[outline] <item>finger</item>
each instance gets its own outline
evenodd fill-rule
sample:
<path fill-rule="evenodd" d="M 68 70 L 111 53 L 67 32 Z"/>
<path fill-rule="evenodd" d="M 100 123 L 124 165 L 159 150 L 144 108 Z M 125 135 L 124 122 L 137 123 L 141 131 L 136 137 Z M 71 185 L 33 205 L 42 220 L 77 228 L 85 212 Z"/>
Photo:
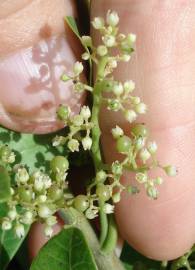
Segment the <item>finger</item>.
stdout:
<path fill-rule="evenodd" d="M 49 239 L 45 236 L 44 231 L 45 226 L 43 224 L 39 223 L 34 223 L 32 227 L 31 228 L 28 238 L 28 248 L 30 260 L 34 260 L 32 259 L 37 255 L 39 251 L 42 247 L 48 240 Z M 58 219 L 58 223 L 53 226 L 53 232 L 52 236 L 53 236 L 59 233 L 63 226 L 63 225 L 62 221 Z"/>
<path fill-rule="evenodd" d="M 170 179 L 164 176 L 165 182 L 160 189 L 160 198 L 156 201 L 149 200 L 143 193 L 133 197 L 124 193 L 121 201 L 116 207 L 116 217 L 121 235 L 134 247 L 148 257 L 161 260 L 172 259 L 181 255 L 191 247 L 195 240 L 195 204 L 194 191 L 195 165 L 194 161 L 195 155 L 195 94 L 194 90 L 195 82 L 195 56 L 194 52 L 195 44 L 195 3 L 191 1 L 176 1 L 172 2 L 166 1 L 134 1 L 101 0 L 92 2 L 92 16 L 105 16 L 108 9 L 116 10 L 121 18 L 120 25 L 120 30 L 126 33 L 131 32 L 137 34 L 136 52 L 133 57 L 131 63 L 127 66 L 120 65 L 115 75 L 121 81 L 132 79 L 136 82 L 137 93 L 149 107 L 149 111 L 145 117 L 139 120 L 145 122 L 151 131 L 151 138 L 155 139 L 159 145 L 158 158 L 162 164 L 175 164 L 180 172 L 175 179 Z M 123 127 L 129 135 L 130 128 L 120 115 L 103 109 L 101 117 L 103 134 L 102 142 L 106 159 L 111 162 L 117 158 L 115 151 L 115 144 L 110 135 L 110 130 L 117 125 Z M 127 185 L 132 179 L 132 175 L 125 173 L 122 180 Z"/>
<path fill-rule="evenodd" d="M 73 36 L 64 23 L 64 19 L 65 15 L 75 15 L 75 8 L 72 1 L 68 0 L 61 0 L 51 1 L 47 0 L 39 1 L 20 0 L 18 1 L 1 1 L 0 6 L 0 29 L 1 29 L 0 42 L 0 124 L 12 129 L 19 131 L 35 133 L 45 133 L 54 131 L 62 127 L 60 123 L 56 121 L 56 109 L 58 105 L 63 103 L 68 104 L 74 112 L 78 112 L 81 104 L 83 101 L 83 96 L 74 94 L 72 91 L 71 83 L 64 84 L 60 79 L 61 74 L 71 70 L 80 49 L 77 40 L 72 40 Z"/>

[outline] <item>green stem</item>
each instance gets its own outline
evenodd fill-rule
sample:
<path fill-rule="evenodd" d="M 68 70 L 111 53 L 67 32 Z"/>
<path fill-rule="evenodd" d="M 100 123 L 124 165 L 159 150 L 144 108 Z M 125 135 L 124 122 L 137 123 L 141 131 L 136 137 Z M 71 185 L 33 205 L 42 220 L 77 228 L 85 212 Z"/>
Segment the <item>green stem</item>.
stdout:
<path fill-rule="evenodd" d="M 115 270 L 125 270 L 124 267 L 120 261 L 114 253 L 109 254 L 105 254 L 105 253 L 101 251 L 100 245 L 95 233 L 92 228 L 91 226 L 82 213 L 80 213 L 73 208 L 68 208 L 60 211 L 60 216 L 64 221 L 66 225 L 71 225 L 81 230 L 84 235 L 87 242 L 94 256 L 98 269 L 99 270 L 106 270 L 110 269 Z"/>
<path fill-rule="evenodd" d="M 102 251 L 108 254 L 111 254 L 114 250 L 115 246 L 116 247 L 118 236 L 117 230 L 116 223 L 114 219 L 114 217 L 115 216 L 111 215 L 109 217 L 109 224 L 107 237 L 102 248 Z"/>
<path fill-rule="evenodd" d="M 91 121 L 93 122 L 94 126 L 92 129 L 92 138 L 93 142 L 92 149 L 92 155 L 96 172 L 101 169 L 103 168 L 103 164 L 102 159 L 100 148 L 100 142 L 101 132 L 99 124 L 99 116 L 102 98 L 102 80 L 104 76 L 104 73 L 107 62 L 107 57 L 103 57 L 99 63 L 98 66 L 96 80 L 94 88 L 93 97 L 93 101 L 92 116 Z M 100 224 L 101 228 L 100 233 L 100 243 L 102 246 L 107 236 L 108 230 L 108 224 L 107 215 L 104 213 L 103 208 L 104 202 L 100 200 L 99 202 L 100 212 Z"/>

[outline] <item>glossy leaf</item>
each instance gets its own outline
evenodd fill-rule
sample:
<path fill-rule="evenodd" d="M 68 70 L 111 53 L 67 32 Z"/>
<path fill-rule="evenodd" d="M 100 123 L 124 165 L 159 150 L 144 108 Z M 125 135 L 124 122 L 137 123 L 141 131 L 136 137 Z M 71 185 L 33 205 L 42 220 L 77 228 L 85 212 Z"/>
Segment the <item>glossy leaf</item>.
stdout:
<path fill-rule="evenodd" d="M 10 177 L 6 169 L 2 166 L 0 166 L 0 203 L 7 201 L 10 197 L 11 196 L 10 185 Z"/>
<path fill-rule="evenodd" d="M 22 243 L 25 237 L 24 235 L 24 237 L 20 239 L 17 237 L 16 236 L 13 229 L 12 229 L 8 231 L 2 231 L 2 229 L 0 229 L 0 270 L 2 270 L 6 269 L 7 266 L 16 253 L 18 249 Z M 7 211 L 7 207 L 6 204 L 0 204 L 0 218 L 1 218 L 5 216 Z M 28 226 L 26 226 L 25 229 L 26 235 L 28 231 Z"/>
<path fill-rule="evenodd" d="M 76 228 L 68 228 L 70 229 L 65 229 L 61 231 L 58 235 L 53 237 L 41 250 L 38 255 L 33 262 L 30 270 L 98 270 L 96 265 L 92 254 L 81 231 Z"/>

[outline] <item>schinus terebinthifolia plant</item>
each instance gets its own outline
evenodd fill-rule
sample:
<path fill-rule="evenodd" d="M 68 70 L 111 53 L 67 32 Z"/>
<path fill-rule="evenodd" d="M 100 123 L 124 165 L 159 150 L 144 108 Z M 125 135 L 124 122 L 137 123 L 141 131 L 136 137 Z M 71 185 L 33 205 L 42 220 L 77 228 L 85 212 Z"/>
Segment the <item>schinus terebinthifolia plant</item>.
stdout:
<path fill-rule="evenodd" d="M 100 34 L 102 44 L 95 46 L 90 36 L 78 37 L 86 51 L 82 54 L 83 61 L 89 61 L 90 73 L 89 85 L 80 79 L 84 68 L 81 62 L 75 63 L 71 74 L 63 74 L 61 79 L 65 82 L 71 80 L 75 91 L 79 93 L 88 91 L 93 100 L 92 109 L 88 106 L 83 106 L 78 115 L 73 115 L 67 105 L 61 105 L 57 112 L 58 117 L 68 129 L 68 133 L 64 136 L 56 136 L 52 142 L 54 147 L 63 146 L 68 148 L 69 152 L 78 152 L 82 148 L 86 151 L 90 151 L 94 163 L 95 175 L 87 187 L 86 194 L 82 194 L 75 197 L 69 189 L 69 184 L 67 178 L 69 166 L 68 156 L 55 156 L 50 163 L 50 171 L 44 173 L 40 170 L 30 173 L 24 165 L 20 164 L 15 165 L 15 155 L 7 145 L 2 145 L 0 149 L 1 164 L 13 177 L 10 199 L 6 203 L 8 207 L 7 215 L 1 221 L 2 230 L 10 230 L 12 227 L 19 238 L 25 234 L 24 224 L 30 225 L 37 220 L 44 223 L 46 236 L 51 237 L 53 230 L 53 226 L 57 221 L 55 213 L 61 209 L 74 208 L 78 211 L 83 213 L 87 219 L 92 219 L 99 215 L 101 227 L 100 244 L 106 248 L 111 248 L 105 244 L 108 227 L 107 215 L 111 215 L 114 211 L 114 204 L 120 201 L 122 192 L 126 191 L 131 195 L 139 192 L 138 186 L 134 185 L 124 186 L 120 180 L 124 170 L 133 172 L 138 183 L 143 185 L 150 200 L 158 198 L 158 186 L 164 182 L 162 177 L 151 178 L 149 172 L 156 167 L 161 168 L 169 176 L 175 176 L 177 172 L 175 167 L 171 165 L 162 166 L 155 156 L 157 149 L 156 141 L 148 141 L 149 135 L 148 129 L 143 123 L 139 123 L 139 115 L 147 113 L 147 105 L 143 103 L 139 97 L 133 94 L 136 84 L 131 80 L 121 82 L 114 79 L 113 72 L 119 62 L 126 62 L 130 61 L 136 39 L 135 34 L 131 33 L 126 35 L 119 32 L 118 26 L 119 18 L 116 12 L 108 11 L 106 21 L 100 17 L 93 18 L 92 25 Z M 99 125 L 99 114 L 102 104 L 109 110 L 122 113 L 129 124 L 129 131 L 126 135 L 120 126 L 115 126 L 110 132 L 116 142 L 116 150 L 123 156 L 123 160 L 116 160 L 110 165 L 106 164 L 102 157 L 100 149 L 100 141 L 101 131 Z"/>

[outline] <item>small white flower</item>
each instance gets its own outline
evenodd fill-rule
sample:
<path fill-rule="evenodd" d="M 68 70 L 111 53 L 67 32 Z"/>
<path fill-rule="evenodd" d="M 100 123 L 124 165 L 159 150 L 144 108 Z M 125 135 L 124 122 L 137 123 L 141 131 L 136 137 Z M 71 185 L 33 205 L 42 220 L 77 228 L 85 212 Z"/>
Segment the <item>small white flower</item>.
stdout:
<path fill-rule="evenodd" d="M 123 87 L 122 83 L 116 83 L 115 85 L 114 83 L 113 89 L 113 93 L 117 96 L 121 95 L 123 92 Z"/>
<path fill-rule="evenodd" d="M 94 209 L 88 208 L 85 213 L 86 218 L 91 219 L 95 219 L 93 218 L 97 217 L 98 209 Z"/>
<path fill-rule="evenodd" d="M 77 151 L 78 153 L 79 149 L 79 141 L 75 139 L 70 139 L 72 140 L 69 140 L 67 145 L 70 151 L 73 152 Z"/>
<path fill-rule="evenodd" d="M 111 59 L 108 64 L 109 64 L 109 68 L 113 69 L 117 67 L 117 61 L 115 59 Z"/>
<path fill-rule="evenodd" d="M 2 230 L 6 231 L 11 229 L 12 227 L 12 223 L 8 220 L 3 220 L 2 225 L 1 223 Z"/>
<path fill-rule="evenodd" d="M 7 162 L 10 163 L 10 164 L 15 162 L 15 156 L 14 152 L 11 152 L 9 156 L 7 158 Z"/>
<path fill-rule="evenodd" d="M 129 93 L 132 92 L 135 88 L 135 84 L 131 79 L 130 81 L 126 81 L 124 84 L 124 88 L 125 92 Z"/>
<path fill-rule="evenodd" d="M 24 237 L 25 233 L 24 225 L 18 223 L 18 225 L 17 223 L 14 229 L 15 229 L 15 232 L 18 238 L 20 238 Z"/>
<path fill-rule="evenodd" d="M 42 177 L 38 177 L 40 178 L 35 178 L 34 185 L 34 189 L 39 192 L 43 190 L 44 186 L 44 183 Z"/>
<path fill-rule="evenodd" d="M 84 120 L 88 120 L 91 116 L 91 112 L 88 106 L 83 106 L 81 110 L 80 114 L 83 118 Z"/>
<path fill-rule="evenodd" d="M 50 208 L 45 204 L 41 204 L 43 205 L 40 205 L 38 209 L 38 213 L 39 217 L 44 218 L 44 219 L 49 217 L 50 215 L 51 217 L 52 212 Z"/>
<path fill-rule="evenodd" d="M 149 142 L 147 147 L 148 151 L 152 154 L 156 153 L 158 147 L 157 146 L 156 142 Z"/>
<path fill-rule="evenodd" d="M 26 169 L 21 167 L 19 168 L 18 169 L 16 175 L 16 182 L 19 183 L 23 184 L 27 183 L 27 182 L 29 179 L 29 175 Z"/>
<path fill-rule="evenodd" d="M 103 206 L 103 209 L 104 213 L 109 214 L 113 213 L 114 211 L 114 206 L 108 203 L 104 203 L 106 204 Z"/>
<path fill-rule="evenodd" d="M 140 98 L 136 96 L 134 97 L 132 97 L 132 102 L 135 106 L 136 105 L 140 104 Z"/>
<path fill-rule="evenodd" d="M 127 110 L 125 113 L 125 119 L 130 123 L 134 122 L 136 120 L 137 116 L 136 112 L 132 110 Z"/>
<path fill-rule="evenodd" d="M 57 219 L 56 216 L 50 216 L 50 217 L 46 219 L 46 223 L 48 226 L 52 226 L 56 224 L 57 223 Z"/>
<path fill-rule="evenodd" d="M 82 63 L 78 61 L 74 64 L 73 71 L 75 75 L 79 75 L 83 70 L 84 68 Z"/>
<path fill-rule="evenodd" d="M 92 22 L 93 27 L 98 30 L 103 28 L 105 23 L 104 24 L 104 19 L 100 17 L 95 17 Z"/>
<path fill-rule="evenodd" d="M 97 47 L 97 54 L 100 56 L 105 56 L 108 52 L 108 50 L 106 46 L 102 45 L 101 45 Z"/>
<path fill-rule="evenodd" d="M 140 157 L 144 164 L 151 156 L 150 152 L 145 148 L 141 150 L 140 153 Z"/>
<path fill-rule="evenodd" d="M 115 42 L 115 37 L 111 35 L 106 35 L 102 37 L 102 39 L 104 43 L 107 47 L 113 47 L 114 46 L 116 41 Z"/>
<path fill-rule="evenodd" d="M 33 220 L 33 213 L 30 211 L 26 211 L 28 212 L 25 212 L 22 218 L 22 221 L 23 223 L 28 225 L 32 224 Z"/>
<path fill-rule="evenodd" d="M 76 115 L 74 116 L 72 121 L 75 126 L 80 127 L 83 123 L 84 119 L 83 119 L 82 115 Z"/>
<path fill-rule="evenodd" d="M 119 22 L 119 18 L 118 14 L 114 11 L 111 12 L 110 9 L 107 13 L 107 17 L 106 18 L 107 24 L 113 27 L 117 25 Z"/>
<path fill-rule="evenodd" d="M 156 187 L 152 186 L 148 186 L 147 191 L 147 195 L 152 199 L 157 199 L 158 195 L 158 191 Z"/>
<path fill-rule="evenodd" d="M 146 104 L 145 104 L 141 102 L 142 103 L 137 104 L 135 107 L 136 112 L 140 114 L 145 114 L 147 110 L 147 108 Z"/>
<path fill-rule="evenodd" d="M 86 137 L 82 139 L 82 144 L 85 151 L 88 150 L 90 150 L 92 145 L 92 139 L 90 137 Z"/>
<path fill-rule="evenodd" d="M 52 184 L 52 182 L 51 178 L 47 175 L 43 174 L 43 179 L 42 177 L 43 181 L 45 190 L 46 189 L 50 188 Z"/>
<path fill-rule="evenodd" d="M 46 202 L 47 198 L 47 196 L 45 195 L 40 195 L 37 197 L 37 201 L 40 203 L 42 203 Z"/>
<path fill-rule="evenodd" d="M 114 138 L 117 139 L 125 134 L 124 133 L 123 131 L 120 127 L 116 125 L 116 127 L 111 130 L 113 131 L 111 131 Z"/>
<path fill-rule="evenodd" d="M 53 233 L 53 228 L 49 226 L 46 226 L 44 229 L 44 233 L 46 237 L 51 238 L 51 237 Z"/>
<path fill-rule="evenodd" d="M 173 177 L 177 175 L 177 168 L 175 166 L 169 165 L 165 167 L 164 166 L 164 170 L 168 176 L 173 176 Z"/>

